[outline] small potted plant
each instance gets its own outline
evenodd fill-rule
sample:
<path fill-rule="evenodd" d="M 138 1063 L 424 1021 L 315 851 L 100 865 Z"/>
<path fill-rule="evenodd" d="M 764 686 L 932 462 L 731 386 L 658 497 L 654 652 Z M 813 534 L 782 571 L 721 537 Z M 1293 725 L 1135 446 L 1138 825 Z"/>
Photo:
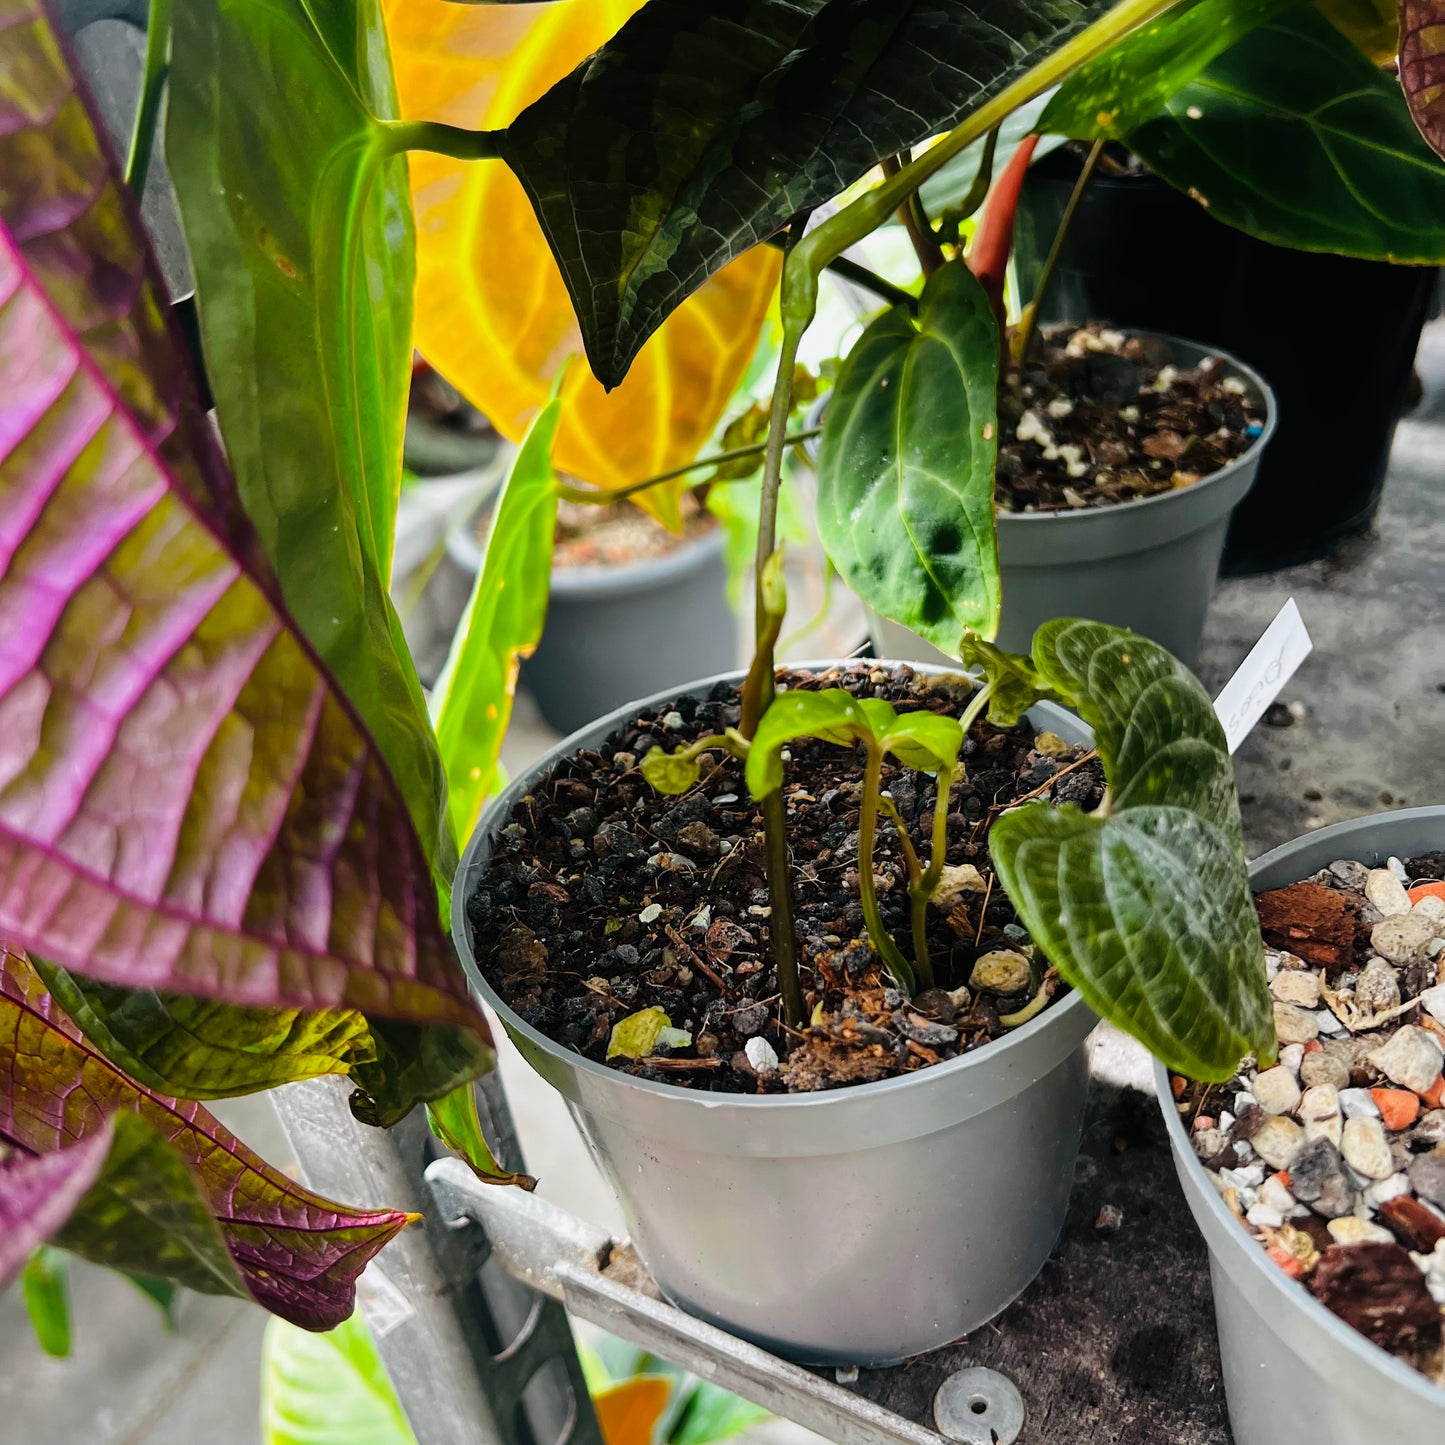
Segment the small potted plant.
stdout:
<path fill-rule="evenodd" d="M 1307 1445 L 1322 1440 L 1429 1441 L 1445 1426 L 1445 1084 L 1444 885 L 1441 881 L 1445 807 L 1401 810 L 1324 828 L 1266 854 L 1250 868 L 1272 979 L 1278 1063 L 1246 1059 L 1234 1079 L 1208 1088 L 1159 1067 L 1156 1076 L 1181 1184 L 1208 1246 L 1231 1425 L 1238 1445 Z"/>
<path fill-rule="evenodd" d="M 1235 514 L 1224 558 L 1229 570 L 1264 570 L 1317 556 L 1339 538 L 1367 528 L 1378 505 L 1394 426 L 1407 402 L 1421 326 L 1431 312 L 1445 241 L 1438 219 L 1445 204 L 1445 175 L 1411 121 L 1393 66 L 1401 41 L 1395 7 L 1280 13 L 1252 32 L 1235 34 L 1221 6 L 1202 5 L 1197 23 L 1214 28 L 1227 46 L 1189 83 L 1153 109 L 1104 120 L 1081 88 L 1066 86 L 1037 122 L 1042 134 L 1077 138 L 1031 166 L 1020 203 L 1017 275 L 1026 293 L 1036 284 L 1092 141 L 1107 136 L 1110 155 L 1088 186 L 1060 258 L 1044 314 L 1056 322 L 1096 318 L 1190 336 L 1232 351 L 1266 375 L 1280 397 L 1281 424 L 1256 485 Z M 1347 88 L 1357 97 L 1343 133 L 1329 99 Z"/>

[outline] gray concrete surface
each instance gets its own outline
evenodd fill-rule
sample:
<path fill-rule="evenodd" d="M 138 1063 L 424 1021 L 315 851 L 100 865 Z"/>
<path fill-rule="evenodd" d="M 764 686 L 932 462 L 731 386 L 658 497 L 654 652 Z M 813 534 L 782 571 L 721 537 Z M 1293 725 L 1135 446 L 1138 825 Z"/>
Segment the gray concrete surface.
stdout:
<path fill-rule="evenodd" d="M 1348 544 L 1329 560 L 1263 577 L 1223 582 L 1215 601 L 1201 669 L 1207 685 L 1221 685 L 1286 598 L 1295 596 L 1315 641 L 1315 651 L 1283 695 L 1300 716 L 1290 728 L 1258 727 L 1236 757 L 1251 851 L 1258 851 L 1309 829 L 1363 812 L 1445 799 L 1445 584 L 1445 322 L 1428 327 L 1420 356 L 1425 399 L 1399 430 L 1384 508 L 1375 534 Z M 75 1266 L 75 1355 L 68 1363 L 48 1360 L 35 1347 L 16 1291 L 0 1296 L 0 1445 L 258 1445 L 257 1394 L 261 1314 L 245 1305 L 191 1296 L 182 1301 L 178 1331 L 167 1336 L 152 1306 L 105 1271 Z M 544 1195 L 608 1228 L 618 1228 L 616 1206 L 593 1170 L 559 1101 L 511 1054 L 501 1061 L 518 1124 Z M 217 1112 L 261 1152 L 284 1166 L 287 1154 L 264 1098 L 233 1102 Z M 522 766 L 552 740 L 523 699 L 504 755 L 511 767 Z M 820 655 L 862 638 L 861 624 L 843 596 L 826 629 L 793 655 Z M 792 589 L 800 613 L 817 582 L 805 567 Z M 1114 1039 L 1115 1071 L 1126 1075 L 1138 1061 Z"/>

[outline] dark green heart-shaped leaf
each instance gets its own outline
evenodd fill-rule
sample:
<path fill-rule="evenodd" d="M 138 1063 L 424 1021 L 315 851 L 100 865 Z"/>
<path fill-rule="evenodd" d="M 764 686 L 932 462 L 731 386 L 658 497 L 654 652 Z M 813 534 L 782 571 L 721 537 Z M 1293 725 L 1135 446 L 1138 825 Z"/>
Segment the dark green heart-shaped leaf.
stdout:
<path fill-rule="evenodd" d="M 776 232 L 793 216 L 837 195 L 879 161 L 953 125 L 1108 7 L 1071 0 L 1000 0 L 986 6 L 961 0 L 741 0 L 722 8 L 689 0 L 650 0 L 607 45 L 520 115 L 502 138 L 501 151 L 526 188 L 573 297 L 593 371 L 609 388 L 621 380 L 642 344 L 681 301 L 730 259 Z"/>
<path fill-rule="evenodd" d="M 1445 4 L 1440 0 L 1399 0 L 1400 40 L 1399 67 L 1400 79 L 1413 117 L 1422 135 L 1438 155 L 1445 156 Z"/>
<path fill-rule="evenodd" d="M 389 155 L 376 117 L 394 116 L 395 102 L 378 0 L 322 5 L 286 0 L 231 4 L 208 2 L 176 5 L 165 149 L 195 273 L 207 372 L 237 486 L 293 614 L 375 736 L 407 800 L 441 890 L 448 889 L 456 855 L 442 812 L 443 775 L 415 669 L 387 593 L 410 371 L 413 232 L 405 159 Z"/>
<path fill-rule="evenodd" d="M 1061 84 L 1037 124 L 1038 132 L 1083 139 L 1105 136 L 1118 138 L 1155 117 L 1165 102 L 1238 40 L 1277 15 L 1297 6 L 1301 0 L 1198 0 L 1158 16 L 1080 68 Z"/>
<path fill-rule="evenodd" d="M 218 1099 L 251 1093 L 301 1079 L 346 1072 L 377 1055 L 364 1016 L 353 1010 L 246 1009 L 206 999 L 101 983 L 35 959 L 47 989 L 95 1047 L 138 1082 L 159 1092 L 192 1099 Z"/>
<path fill-rule="evenodd" d="M 998 623 L 999 583 L 993 504 L 999 340 L 987 294 L 962 260 L 938 270 L 925 287 L 916 319 L 898 305 L 869 326 L 843 362 L 828 406 L 818 456 L 817 516 L 820 535 L 832 563 L 863 602 L 953 655 L 966 628 L 991 637 Z"/>
<path fill-rule="evenodd" d="M 1314 10 L 1306 9 L 1270 22 L 1233 46 L 1166 103 L 1160 116 L 1130 133 L 1127 143 L 1168 183 L 1195 196 L 1219 220 L 1279 245 L 1403 263 L 1438 264 L 1445 260 L 1445 163 L 1427 146 L 1413 122 L 1398 81 L 1372 65 L 1344 36 Z"/>
<path fill-rule="evenodd" d="M 1033 647 L 1038 675 L 1066 696 L 1093 728 L 1109 785 L 1109 800 L 1098 814 L 1086 815 L 1072 805 L 1028 804 L 1003 814 L 990 831 L 990 849 L 1001 879 L 1037 945 L 1097 1012 L 1138 1038 L 1168 1066 L 1202 1079 L 1225 1080 L 1250 1049 L 1271 1058 L 1275 1048 L 1272 1016 L 1224 735 L 1199 682 L 1162 648 L 1130 632 L 1094 623 L 1065 620 L 1040 628 Z"/>

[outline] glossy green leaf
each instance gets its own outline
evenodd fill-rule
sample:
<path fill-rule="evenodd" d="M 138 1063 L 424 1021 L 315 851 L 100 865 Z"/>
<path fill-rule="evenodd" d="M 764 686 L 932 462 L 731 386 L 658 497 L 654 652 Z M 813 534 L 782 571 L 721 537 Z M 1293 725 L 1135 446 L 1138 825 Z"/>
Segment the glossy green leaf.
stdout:
<path fill-rule="evenodd" d="M 960 657 L 965 666 L 979 675 L 981 684 L 990 688 L 988 719 L 994 726 L 1009 728 L 1015 726 L 1030 707 L 1040 700 L 1061 701 L 1060 695 L 1044 682 L 1036 670 L 1030 657 L 1009 653 L 970 633 L 966 633 L 961 644 Z"/>
<path fill-rule="evenodd" d="M 390 1127 L 405 1117 L 416 1104 L 432 1102 L 492 1069 L 496 1059 L 488 1038 L 469 1028 L 438 1024 L 416 1025 L 395 1019 L 370 1018 L 370 1035 L 376 1058 L 354 1065 L 350 1076 L 356 1087 L 349 1100 L 351 1111 L 360 1122 L 377 1127 Z"/>
<path fill-rule="evenodd" d="M 44 7 L 15 0 L 0 57 L 0 257 L 0 341 L 6 421 L 0 441 L 0 616 L 13 620 L 0 685 L 0 937 L 99 980 L 267 1007 L 352 1009 L 485 1031 L 441 924 L 425 851 L 380 749 L 284 608 L 195 390 L 183 344 L 169 317 L 162 280 Z"/>
<path fill-rule="evenodd" d="M 691 0 L 651 0 L 609 43 L 517 118 L 501 138 L 501 151 L 527 190 L 573 298 L 593 372 L 607 386 L 617 385 L 643 343 L 680 302 L 726 262 L 853 183 L 884 156 L 897 153 L 954 124 L 1106 9 L 1066 0 L 1007 0 L 985 7 L 962 0 L 744 0 L 723 10 Z"/>
<path fill-rule="evenodd" d="M 907 766 L 934 773 L 956 762 L 964 738 L 959 720 L 924 710 L 897 713 L 886 700 L 856 697 L 841 688 L 820 691 L 792 690 L 777 695 L 762 718 L 753 739 L 746 766 L 746 782 L 754 798 L 765 797 L 783 784 L 783 764 L 779 752 L 788 742 L 805 737 L 843 746 L 864 742 L 890 752 Z"/>
<path fill-rule="evenodd" d="M 766 1409 L 743 1399 L 707 1381 L 699 1381 L 687 1397 L 680 1419 L 668 1436 L 669 1445 L 709 1445 L 729 1439 L 749 1428 L 771 1418 Z"/>
<path fill-rule="evenodd" d="M 1377 69 L 1319 13 L 1308 8 L 1272 21 L 1233 46 L 1167 102 L 1160 116 L 1130 133 L 1127 143 L 1168 183 L 1191 194 L 1223 222 L 1278 245 L 1402 263 L 1438 264 L 1445 260 L 1445 165 L 1419 135 L 1397 80 Z"/>
<path fill-rule="evenodd" d="M 305 1328 L 328 1328 L 350 1314 L 358 1273 L 408 1219 L 396 1211 L 351 1211 L 306 1190 L 252 1152 L 201 1106 L 144 1090 L 89 1046 L 47 992 L 28 961 L 8 953 L 0 957 L 0 1034 L 11 1046 L 0 1052 L 0 1143 L 48 1160 L 115 1131 L 100 1174 L 53 1241 L 77 1254 L 125 1272 L 162 1278 L 205 1292 L 247 1296 Z"/>
<path fill-rule="evenodd" d="M 1445 4 L 1440 0 L 1399 0 L 1400 33 L 1399 74 L 1411 113 L 1423 137 L 1438 155 L 1445 156 Z"/>
<path fill-rule="evenodd" d="M 378 0 L 317 4 L 299 0 L 208 0 L 176 6 L 165 149 L 193 264 L 208 377 L 239 491 L 293 614 L 368 725 L 402 788 L 441 890 L 448 889 L 456 857 L 442 815 L 443 775 L 415 671 L 387 591 L 411 360 L 412 222 L 404 157 L 390 155 L 373 116 L 393 116 L 394 99 Z"/>
<path fill-rule="evenodd" d="M 459 841 L 469 837 L 484 800 L 494 788 L 501 743 L 508 723 L 521 659 L 533 651 L 541 637 L 548 603 L 558 495 L 551 455 L 562 404 L 554 386 L 553 396 L 529 428 L 494 508 L 482 565 L 432 702 L 437 734 L 447 771 L 451 824 Z"/>
<path fill-rule="evenodd" d="M 378 1351 L 359 1312 L 344 1323 L 325 1333 L 310 1333 L 276 1319 L 268 1324 L 263 1343 L 261 1382 L 262 1445 L 417 1445 Z"/>
<path fill-rule="evenodd" d="M 484 1135 L 477 1106 L 475 1087 L 469 1082 L 427 1106 L 428 1121 L 433 1135 L 467 1162 L 478 1176 L 490 1183 L 517 1185 L 528 1190 L 535 1189 L 536 1180 L 527 1175 L 505 1170 L 496 1160 Z"/>
<path fill-rule="evenodd" d="M 1252 902 L 1228 751 L 1208 697 L 1192 674 L 1157 645 L 1123 629 L 1066 619 L 1040 628 L 1032 651 L 1039 676 L 1072 704 L 1093 729 L 1110 789 L 1105 808 L 1094 814 L 1041 801 L 1009 810 L 992 825 L 989 847 L 999 875 L 1031 936 L 1061 973 L 1101 1015 L 1139 1039 L 1169 1067 L 1201 1079 L 1226 1080 L 1248 1050 L 1272 1058 L 1275 1040 L 1260 934 Z"/>
<path fill-rule="evenodd" d="M 71 1349 L 71 1324 L 69 1282 L 69 1256 L 62 1250 L 44 1244 L 31 1255 L 20 1277 L 28 1315 L 37 1341 L 44 1353 L 56 1358 L 67 1358 Z"/>
<path fill-rule="evenodd" d="M 1090 140 L 1101 136 L 1118 138 L 1155 117 L 1167 100 L 1196 77 L 1213 60 L 1260 25 L 1297 6 L 1301 0 L 1196 0 L 1160 15 L 1078 69 L 1061 84 L 1036 126 L 1040 133 Z"/>
<path fill-rule="evenodd" d="M 103 984 L 35 959 L 34 964 L 50 993 L 82 1030 L 88 1042 L 138 1082 L 155 1091 L 192 1099 L 218 1099 L 251 1093 L 302 1079 L 341 1073 L 377 1057 L 365 1018 L 354 1010 L 245 1009 L 207 999 Z"/>
<path fill-rule="evenodd" d="M 916 319 L 901 305 L 886 312 L 866 330 L 843 362 L 827 409 L 817 464 L 817 517 L 822 544 L 844 580 L 868 605 L 954 656 L 966 627 L 989 637 L 996 630 L 1000 595 L 993 501 L 999 340 L 994 316 L 982 286 L 961 260 L 939 269 L 925 287 Z"/>

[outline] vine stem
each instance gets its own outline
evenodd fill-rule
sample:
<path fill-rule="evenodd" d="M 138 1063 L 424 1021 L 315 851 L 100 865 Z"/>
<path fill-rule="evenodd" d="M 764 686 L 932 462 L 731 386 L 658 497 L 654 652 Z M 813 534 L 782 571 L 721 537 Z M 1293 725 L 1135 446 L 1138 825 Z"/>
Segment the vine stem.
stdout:
<path fill-rule="evenodd" d="M 587 504 L 606 505 L 628 498 L 650 488 L 697 470 L 763 454 L 768 446 L 765 440 L 702 457 L 687 464 L 616 490 L 607 491 L 559 484 L 558 493 L 560 498 L 567 501 Z M 784 447 L 800 445 L 821 435 L 821 428 L 813 428 L 785 437 Z M 744 478 L 720 478 L 713 481 L 725 483 Z"/>
<path fill-rule="evenodd" d="M 142 86 L 135 116 L 125 170 L 126 182 L 138 200 L 144 193 L 157 128 L 162 97 L 169 72 L 173 6 L 173 0 L 150 0 L 143 65 Z"/>
<path fill-rule="evenodd" d="M 463 160 L 497 159 L 502 157 L 501 145 L 506 133 L 500 130 L 474 130 L 434 121 L 376 121 L 375 125 L 381 138 L 381 148 L 386 155 L 412 150 L 428 151 Z"/>
<path fill-rule="evenodd" d="M 1067 236 L 1086 190 L 1104 151 L 1106 139 L 1102 136 L 1094 141 L 1067 203 L 1036 285 L 1034 295 L 1021 316 L 1011 347 L 1015 364 L 1021 369 L 1025 361 L 1037 323 L 1037 318 L 1061 257 Z"/>
<path fill-rule="evenodd" d="M 860 808 L 858 854 L 859 892 L 866 929 L 873 946 L 902 990 L 911 995 L 915 988 L 914 972 L 893 941 L 883 922 L 877 899 L 873 862 L 881 786 L 883 749 L 871 741 L 866 744 L 866 764 Z"/>

